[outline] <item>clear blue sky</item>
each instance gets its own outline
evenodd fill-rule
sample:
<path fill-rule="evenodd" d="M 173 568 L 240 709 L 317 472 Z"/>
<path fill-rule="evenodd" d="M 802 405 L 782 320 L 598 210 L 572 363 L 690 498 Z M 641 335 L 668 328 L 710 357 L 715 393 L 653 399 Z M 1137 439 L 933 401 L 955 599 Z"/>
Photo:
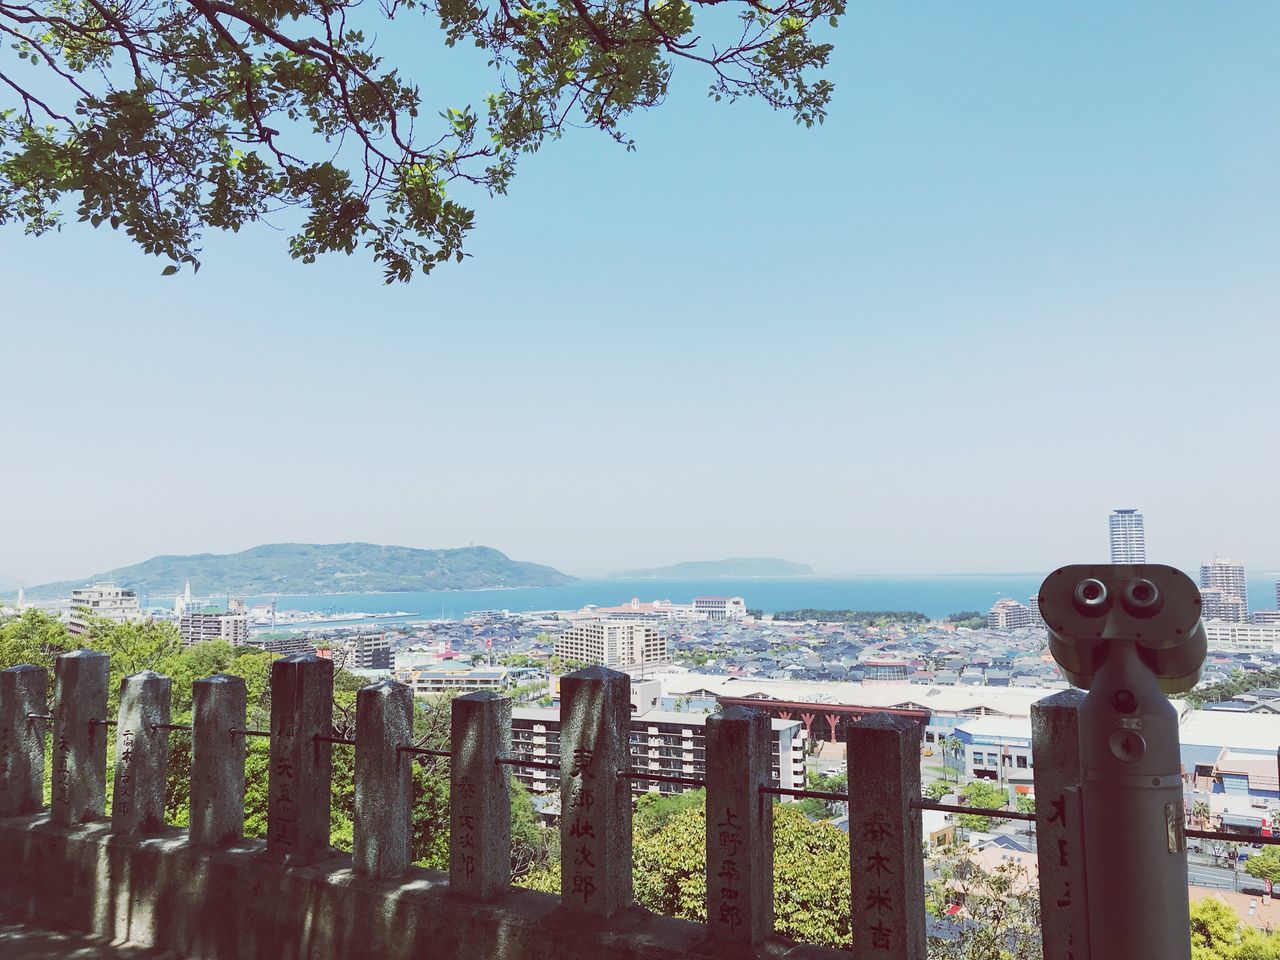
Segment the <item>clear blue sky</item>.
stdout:
<path fill-rule="evenodd" d="M 273 540 L 364 540 L 434 547 L 483 543 L 580 574 L 699 558 L 776 554 L 835 574 L 1034 570 L 1104 556 L 1108 510 L 1133 505 L 1145 511 L 1152 559 L 1187 565 L 1225 554 L 1259 571 L 1280 569 L 1277 505 L 1280 333 L 1280 114 L 1276 109 L 1280 7 L 1271 3 L 877 3 L 855 5 L 835 35 L 836 98 L 826 126 L 808 132 L 760 106 L 711 104 L 703 76 L 682 65 L 667 105 L 632 122 L 636 154 L 580 130 L 523 164 L 509 197 L 481 202 L 469 262 L 391 289 L 365 259 L 330 258 L 310 268 L 287 260 L 284 234 L 265 228 L 207 240 L 201 274 L 167 279 L 121 235 L 77 228 L 37 241 L 0 228 L 0 409 L 3 413 L 0 571 L 33 580 L 80 576 L 161 553 L 226 552 Z"/>

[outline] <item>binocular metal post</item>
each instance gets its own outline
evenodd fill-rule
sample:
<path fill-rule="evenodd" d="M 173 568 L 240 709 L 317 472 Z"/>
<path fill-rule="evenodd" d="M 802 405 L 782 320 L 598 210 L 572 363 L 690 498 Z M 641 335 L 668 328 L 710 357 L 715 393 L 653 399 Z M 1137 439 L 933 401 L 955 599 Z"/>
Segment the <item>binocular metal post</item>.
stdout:
<path fill-rule="evenodd" d="M 1091 960 L 1174 959 L 1191 957 L 1183 796 L 1177 714 L 1131 643 L 1117 642 L 1096 676 L 1080 710 L 1081 797 Z"/>
<path fill-rule="evenodd" d="M 1049 648 L 1070 682 L 1088 692 L 1079 710 L 1080 788 L 1089 960 L 1190 960 L 1190 932 L 1184 814 L 1178 716 L 1165 695 L 1191 689 L 1199 680 L 1208 643 L 1200 619 L 1201 598 L 1193 581 L 1175 568 L 1156 565 L 1077 565 L 1056 570 L 1043 583 L 1038 601 L 1049 631 Z"/>

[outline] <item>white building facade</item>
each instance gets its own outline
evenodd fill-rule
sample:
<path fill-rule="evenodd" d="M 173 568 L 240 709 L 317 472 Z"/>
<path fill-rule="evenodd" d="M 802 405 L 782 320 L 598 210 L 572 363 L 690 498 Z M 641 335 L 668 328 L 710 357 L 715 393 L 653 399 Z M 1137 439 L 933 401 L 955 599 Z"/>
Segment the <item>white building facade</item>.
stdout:
<path fill-rule="evenodd" d="M 602 665 L 613 668 L 666 662 L 670 661 L 666 635 L 658 625 L 647 621 L 607 618 L 592 618 L 578 621 L 555 639 L 555 653 L 563 660 Z"/>
<path fill-rule="evenodd" d="M 1114 564 L 1146 564 L 1146 553 L 1143 515 L 1136 509 L 1115 509 L 1109 517 L 1110 535 L 1110 562 Z"/>
<path fill-rule="evenodd" d="M 90 619 L 100 619 L 115 623 L 131 623 L 143 620 L 139 600 L 135 591 L 120 588 L 111 583 L 103 582 L 89 587 L 72 590 L 68 628 L 71 635 L 81 635 L 88 632 Z"/>
<path fill-rule="evenodd" d="M 632 717 L 630 736 L 631 768 L 640 773 L 650 771 L 657 775 L 704 778 L 706 769 L 705 727 L 709 714 L 652 710 Z M 561 722 L 559 710 L 552 708 L 515 707 L 512 712 L 512 757 L 533 759 L 541 763 L 559 763 Z M 806 734 L 802 722 L 773 719 L 771 723 L 771 785 L 794 789 L 804 789 L 806 768 L 805 750 Z M 559 771 L 516 765 L 511 768 L 521 783 L 534 792 L 549 792 L 559 788 Z M 638 778 L 631 780 L 633 793 L 683 793 L 696 787 Z"/>

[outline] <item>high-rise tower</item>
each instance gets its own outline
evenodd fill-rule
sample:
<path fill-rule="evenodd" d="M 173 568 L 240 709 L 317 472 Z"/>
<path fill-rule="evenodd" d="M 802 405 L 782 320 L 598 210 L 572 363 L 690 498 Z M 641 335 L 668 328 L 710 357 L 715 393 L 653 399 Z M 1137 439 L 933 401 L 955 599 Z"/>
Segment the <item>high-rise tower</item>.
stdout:
<path fill-rule="evenodd" d="M 1243 565 L 1233 563 L 1228 559 L 1217 558 L 1210 564 L 1202 564 L 1200 568 L 1200 586 L 1203 600 L 1202 615 L 1205 619 L 1217 619 L 1239 622 L 1247 621 L 1249 617 L 1246 574 Z"/>
<path fill-rule="evenodd" d="M 1110 516 L 1110 563 L 1138 564 L 1146 563 L 1146 553 L 1143 515 L 1135 509 L 1115 509 Z"/>

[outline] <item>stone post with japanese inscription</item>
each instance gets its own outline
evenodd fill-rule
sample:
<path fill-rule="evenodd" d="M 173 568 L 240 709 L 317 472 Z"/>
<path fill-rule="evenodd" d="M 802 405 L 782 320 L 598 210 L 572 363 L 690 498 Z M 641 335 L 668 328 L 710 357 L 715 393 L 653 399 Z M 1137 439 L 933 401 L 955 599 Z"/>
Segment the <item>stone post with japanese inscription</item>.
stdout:
<path fill-rule="evenodd" d="M 630 765 L 630 676 L 602 666 L 593 666 L 561 677 L 561 898 L 566 911 L 607 919 L 630 906 L 633 898 L 632 869 L 632 812 L 630 782 L 621 775 Z"/>
<path fill-rule="evenodd" d="M 412 774 L 413 756 L 399 750 L 413 741 L 413 692 L 406 684 L 386 679 L 360 689 L 357 695 L 357 707 L 354 782 L 353 867 L 355 874 L 376 878 L 392 878 L 404 873 L 411 863 Z"/>
<path fill-rule="evenodd" d="M 1071 688 L 1042 699 L 1031 705 L 1032 745 L 1041 926 L 1044 960 L 1075 960 L 1089 957 L 1087 912 L 1085 902 L 1083 838 L 1079 788 L 1081 777 L 1078 712 L 1086 694 Z"/>
<path fill-rule="evenodd" d="M 146 671 L 122 679 L 116 726 L 115 772 L 112 802 L 112 833 L 131 836 L 153 833 L 163 829 L 168 760 L 168 730 L 156 726 L 170 723 L 171 679 L 152 671 Z"/>
<path fill-rule="evenodd" d="M 45 733 L 48 722 L 28 716 L 46 713 L 48 674 L 44 668 L 25 664 L 0 670 L 0 817 L 21 815 L 38 811 L 42 808 L 43 783 L 45 762 Z"/>
<path fill-rule="evenodd" d="M 921 799 L 919 729 L 913 720 L 877 712 L 848 727 L 848 757 L 857 759 L 858 775 L 850 777 L 849 825 L 852 886 L 852 935 L 854 960 L 926 960 L 925 900 L 921 812 L 911 806 Z"/>
<path fill-rule="evenodd" d="M 304 865 L 323 859 L 329 852 L 332 766 L 332 745 L 317 738 L 332 736 L 333 661 L 311 653 L 301 653 L 279 659 L 272 664 L 271 681 L 272 704 L 268 812 L 268 852 L 290 864 Z"/>
<path fill-rule="evenodd" d="M 511 699 L 490 691 L 480 691 L 457 697 L 452 701 L 450 876 L 451 889 L 461 895 L 490 900 L 507 892 L 510 882 L 511 852 L 510 767 L 496 762 L 509 756 L 511 737 Z"/>
<path fill-rule="evenodd" d="M 753 946 L 771 934 L 773 923 L 773 862 L 772 799 L 760 791 L 771 782 L 771 722 L 765 713 L 734 705 L 706 719 L 706 868 L 708 933 L 712 940 Z"/>
<path fill-rule="evenodd" d="M 220 674 L 198 679 L 193 684 L 193 708 L 190 807 L 190 841 L 195 847 L 216 848 L 232 845 L 242 839 L 244 820 L 246 742 L 243 736 L 230 732 L 245 729 L 247 717 L 247 691 L 244 678 Z"/>
<path fill-rule="evenodd" d="M 80 650 L 60 655 L 55 662 L 55 679 L 51 820 L 55 825 L 70 826 L 100 818 L 104 815 L 106 782 L 106 761 L 108 728 L 105 724 L 108 703 L 109 659 L 108 655 L 86 650 Z"/>

